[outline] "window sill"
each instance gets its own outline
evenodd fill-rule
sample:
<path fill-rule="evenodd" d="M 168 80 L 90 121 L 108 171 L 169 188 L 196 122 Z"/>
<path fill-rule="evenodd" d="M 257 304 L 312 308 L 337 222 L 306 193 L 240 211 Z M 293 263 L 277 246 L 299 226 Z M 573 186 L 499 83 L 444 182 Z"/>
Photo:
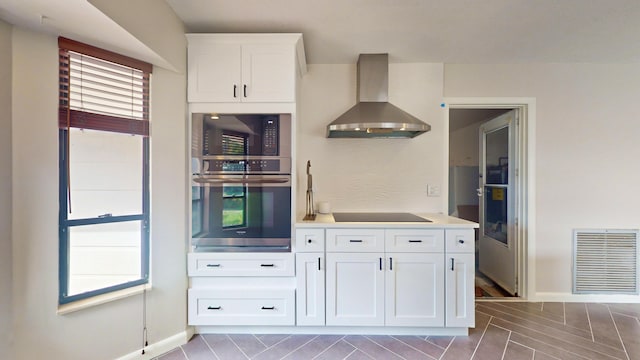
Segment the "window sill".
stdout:
<path fill-rule="evenodd" d="M 67 304 L 59 305 L 57 311 L 57 315 L 63 315 L 107 303 L 143 293 L 145 290 L 149 290 L 152 288 L 151 284 L 143 284 L 129 288 L 111 292 L 106 294 L 99 295 L 86 299 L 80 300 Z"/>

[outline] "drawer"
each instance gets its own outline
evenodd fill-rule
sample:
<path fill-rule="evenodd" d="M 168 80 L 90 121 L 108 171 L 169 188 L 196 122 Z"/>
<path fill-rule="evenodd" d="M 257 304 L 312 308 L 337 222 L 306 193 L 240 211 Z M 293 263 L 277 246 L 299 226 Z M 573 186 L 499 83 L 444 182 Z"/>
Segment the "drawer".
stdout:
<path fill-rule="evenodd" d="M 295 325 L 295 290 L 291 288 L 240 289 L 236 288 L 190 288 L 188 292 L 188 325 L 212 325 Z"/>
<path fill-rule="evenodd" d="M 326 229 L 326 252 L 384 252 L 384 229 Z"/>
<path fill-rule="evenodd" d="M 294 276 L 295 272 L 294 257 L 293 253 L 188 253 L 188 276 Z"/>
<path fill-rule="evenodd" d="M 445 233 L 446 253 L 475 253 L 475 233 L 473 229 L 447 229 Z"/>
<path fill-rule="evenodd" d="M 444 229 L 387 229 L 385 232 L 385 251 L 390 252 L 444 252 L 445 246 L 444 233 Z"/>
<path fill-rule="evenodd" d="M 295 247 L 296 245 L 295 252 L 323 252 L 325 248 L 325 236 L 324 229 L 309 229 L 306 228 L 302 229 L 295 229 Z"/>

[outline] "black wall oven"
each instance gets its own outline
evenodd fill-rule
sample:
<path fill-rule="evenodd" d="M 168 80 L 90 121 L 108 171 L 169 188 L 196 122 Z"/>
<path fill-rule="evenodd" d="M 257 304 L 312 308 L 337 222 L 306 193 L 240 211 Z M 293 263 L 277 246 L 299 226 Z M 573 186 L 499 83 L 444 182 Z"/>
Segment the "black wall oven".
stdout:
<path fill-rule="evenodd" d="M 192 244 L 196 251 L 291 251 L 291 117 L 285 114 L 243 115 L 194 114 L 192 118 Z"/>

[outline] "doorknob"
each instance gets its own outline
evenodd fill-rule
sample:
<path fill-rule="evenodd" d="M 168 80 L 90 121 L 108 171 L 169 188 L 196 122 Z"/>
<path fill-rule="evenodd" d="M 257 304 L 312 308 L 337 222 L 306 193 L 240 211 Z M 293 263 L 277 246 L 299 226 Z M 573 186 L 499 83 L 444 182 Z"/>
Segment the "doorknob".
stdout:
<path fill-rule="evenodd" d="M 477 196 L 482 197 L 483 195 L 483 190 L 482 188 L 478 188 L 477 190 L 476 188 L 477 194 Z"/>

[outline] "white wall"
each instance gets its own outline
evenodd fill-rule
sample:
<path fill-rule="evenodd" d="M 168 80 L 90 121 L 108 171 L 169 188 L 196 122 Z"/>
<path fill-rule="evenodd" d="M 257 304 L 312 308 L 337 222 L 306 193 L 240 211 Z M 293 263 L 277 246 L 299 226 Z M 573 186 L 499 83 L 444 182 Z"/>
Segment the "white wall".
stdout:
<path fill-rule="evenodd" d="M 640 92 L 640 65 L 611 64 L 607 65 L 587 64 L 523 64 L 519 65 L 445 65 L 445 97 L 536 97 L 536 103 L 536 215 L 536 287 L 538 295 L 567 294 L 571 292 L 572 229 L 577 228 L 640 228 L 640 191 L 636 188 L 640 182 L 640 168 L 636 155 L 640 153 L 640 109 L 637 105 L 637 97 Z"/>
<path fill-rule="evenodd" d="M 12 140 L 13 164 L 13 285 L 16 350 L 16 359 L 72 359 L 116 358 L 140 349 L 142 340 L 142 297 L 138 295 L 65 315 L 57 315 L 58 285 L 58 194 L 57 63 L 57 38 L 14 27 L 13 34 Z M 151 344 L 180 333 L 186 329 L 186 214 L 185 175 L 186 168 L 185 141 L 185 77 L 156 67 L 152 76 L 151 99 L 152 167 L 152 227 L 151 272 L 153 288 L 148 295 L 148 336 Z M 185 55 L 186 44 L 174 44 Z"/>
<path fill-rule="evenodd" d="M 11 354 L 12 318 L 12 270 L 11 201 L 12 178 L 11 165 L 11 59 L 12 55 L 11 46 L 11 27 L 0 20 L 0 127 L 3 131 L 0 131 L 0 359 L 10 359 L 14 356 Z"/>
<path fill-rule="evenodd" d="M 443 124 L 445 110 L 441 109 L 443 64 L 391 64 L 389 75 L 389 101 L 395 105 L 432 125 L 432 130 L 413 139 L 326 139 L 326 126 L 337 117 L 354 105 L 356 100 L 356 65 L 325 65 L 311 64 L 302 80 L 299 104 L 297 139 L 297 212 L 299 217 L 305 213 L 306 161 L 310 159 L 316 201 L 329 201 L 333 211 L 392 211 L 445 212 L 446 197 L 427 197 L 427 184 L 444 186 L 446 165 L 443 156 L 445 134 Z"/>
<path fill-rule="evenodd" d="M 449 147 L 449 166 L 479 166 L 479 129 L 482 122 L 477 122 L 450 132 L 449 137 L 450 146 Z"/>

